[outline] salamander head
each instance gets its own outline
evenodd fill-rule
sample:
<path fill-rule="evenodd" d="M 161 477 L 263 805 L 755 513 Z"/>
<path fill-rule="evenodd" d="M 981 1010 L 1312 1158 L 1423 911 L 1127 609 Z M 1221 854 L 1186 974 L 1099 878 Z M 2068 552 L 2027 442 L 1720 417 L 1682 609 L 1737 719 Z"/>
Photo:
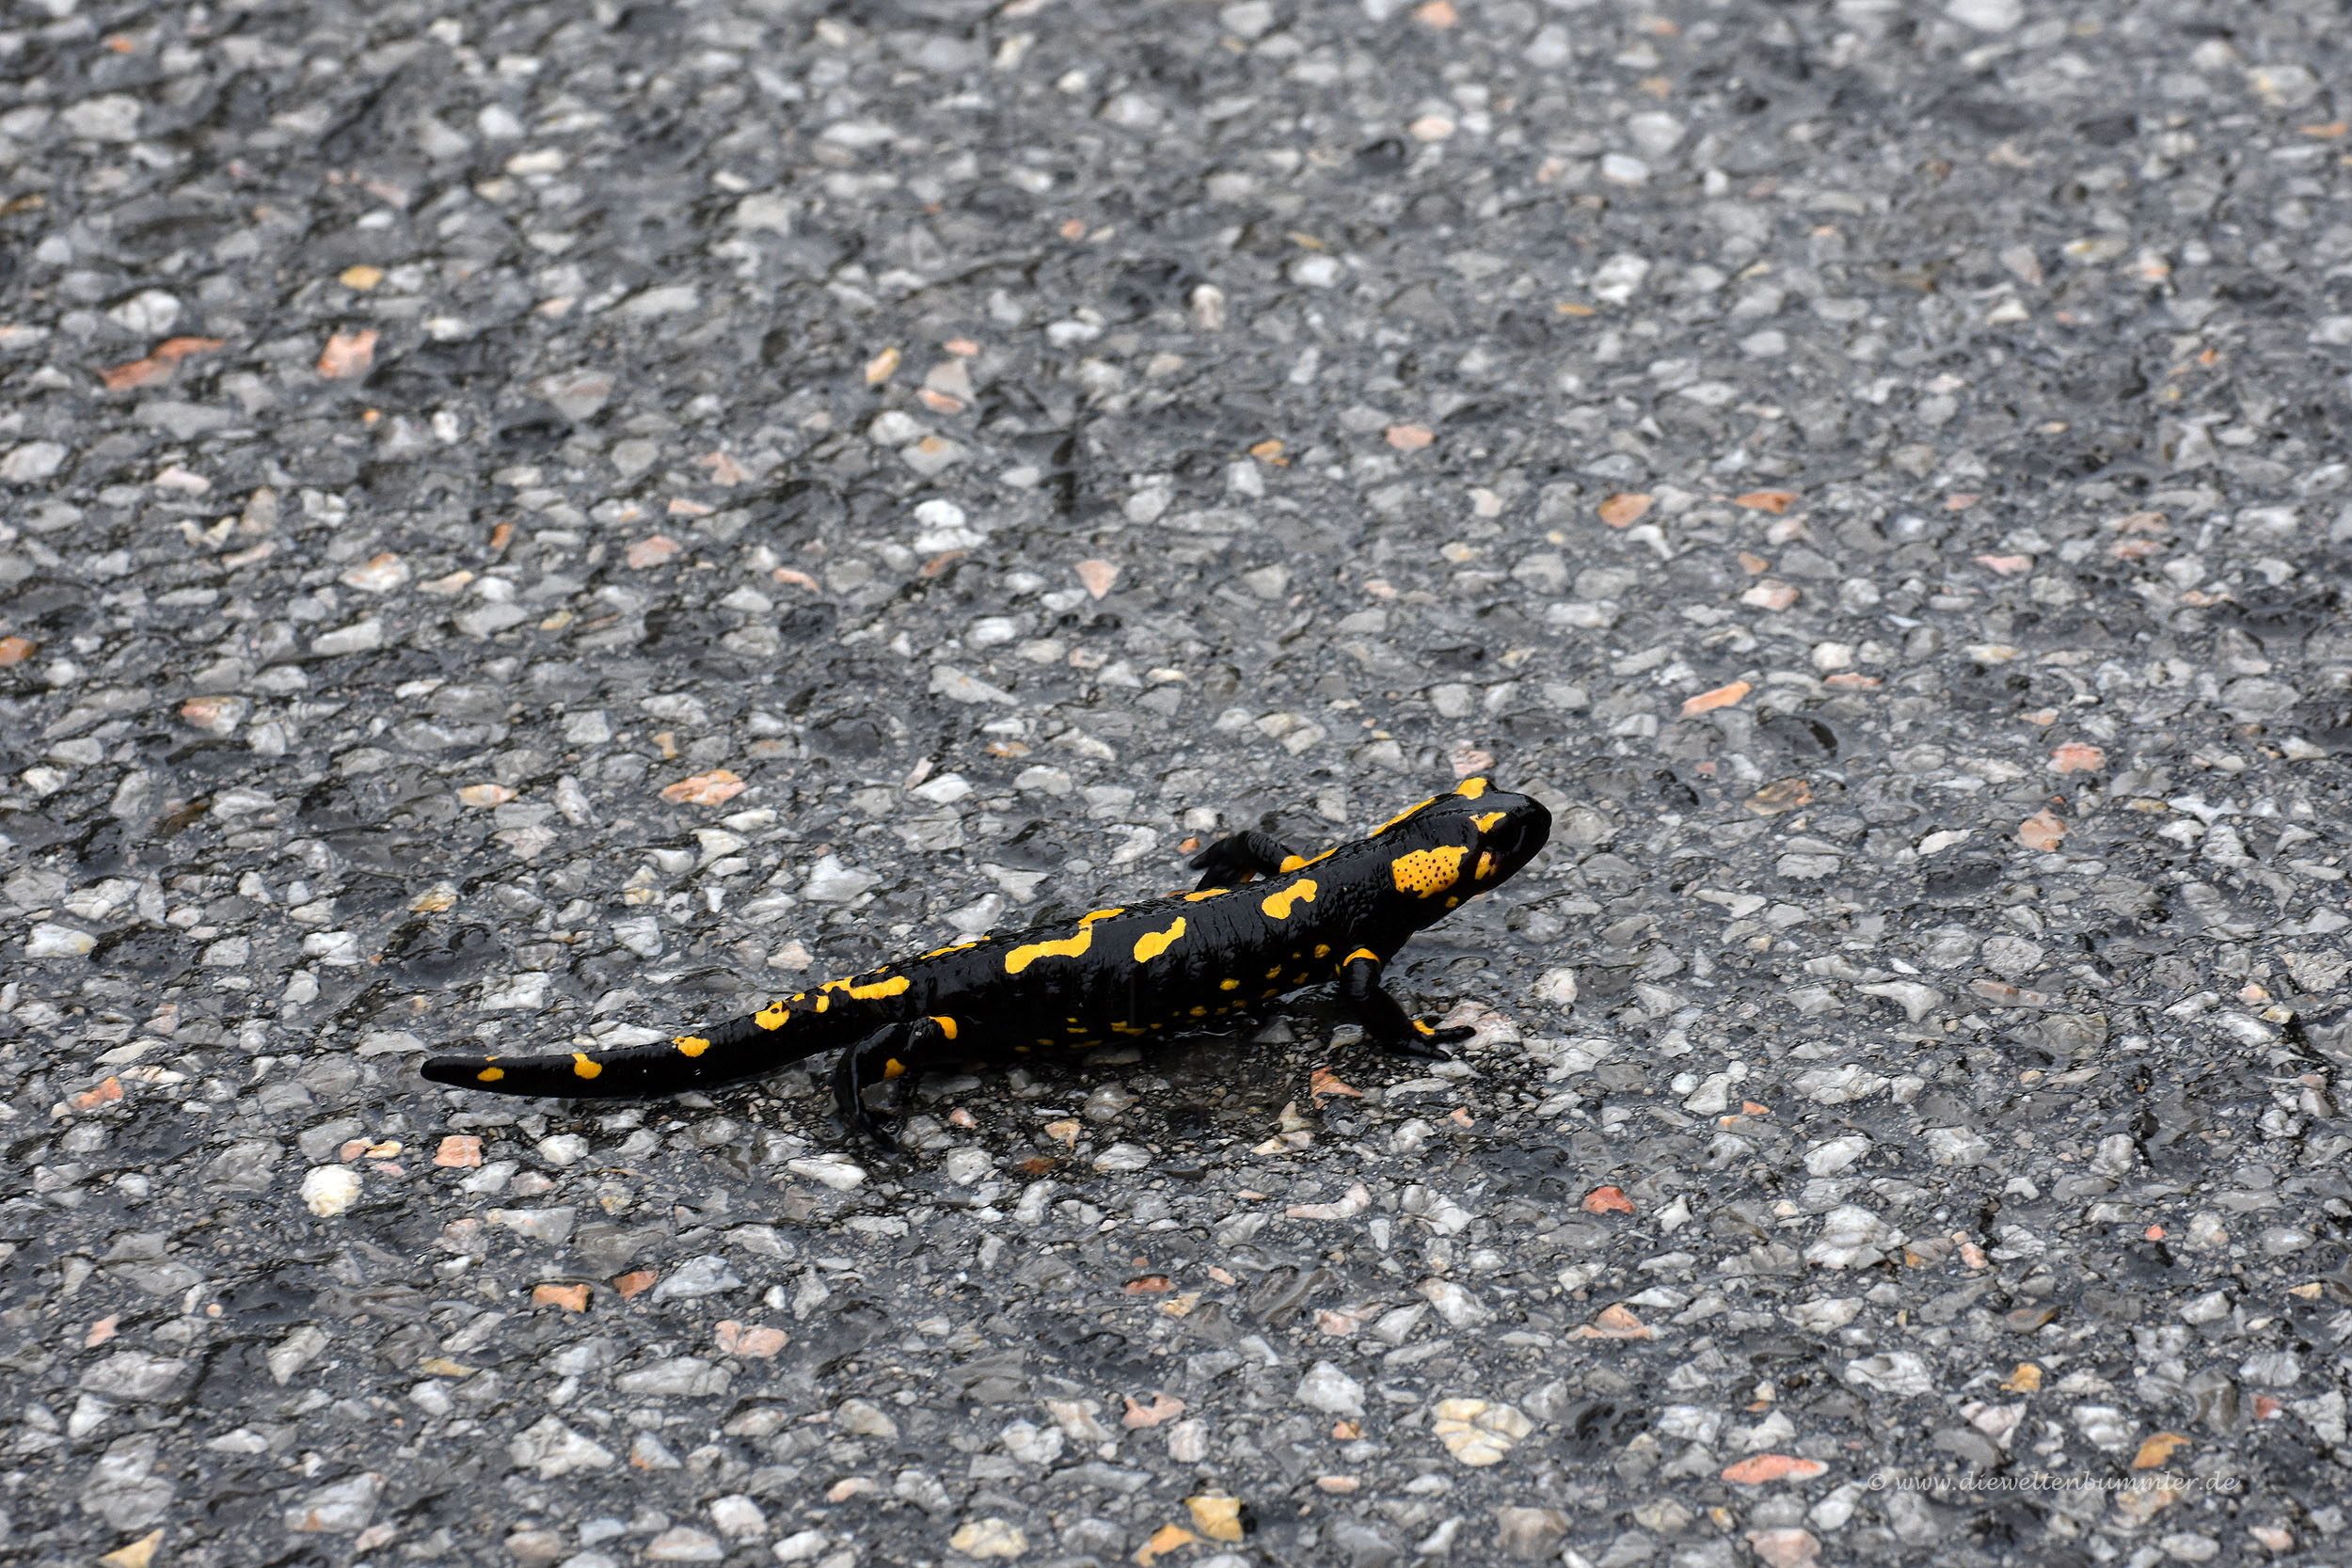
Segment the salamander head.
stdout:
<path fill-rule="evenodd" d="M 1454 794 L 1438 797 L 1393 821 L 1374 836 L 1383 846 L 1398 852 L 1396 879 L 1399 890 L 1440 901 L 1445 908 L 1499 885 L 1527 864 L 1547 845 L 1551 826 L 1551 815 L 1540 802 L 1527 796 L 1498 789 L 1482 777 L 1464 780 Z"/>
<path fill-rule="evenodd" d="M 1479 832 L 1478 852 L 1471 868 L 1471 881 L 1480 892 L 1493 887 L 1521 870 L 1547 845 L 1553 822 L 1549 809 L 1530 796 L 1496 789 L 1483 779 L 1465 780 L 1453 797 L 1440 801 L 1440 808 L 1469 816 Z"/>

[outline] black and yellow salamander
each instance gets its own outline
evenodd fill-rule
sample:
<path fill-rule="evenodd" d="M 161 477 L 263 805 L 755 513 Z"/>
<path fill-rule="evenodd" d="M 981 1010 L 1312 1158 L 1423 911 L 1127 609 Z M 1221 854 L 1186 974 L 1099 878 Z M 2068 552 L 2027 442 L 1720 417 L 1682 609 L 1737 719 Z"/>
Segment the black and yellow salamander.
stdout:
<path fill-rule="evenodd" d="M 500 1093 L 578 1098 L 647 1097 L 755 1079 L 822 1052 L 840 1051 L 832 1085 L 842 1117 L 886 1146 L 891 1140 L 861 1101 L 867 1085 L 943 1064 L 1043 1050 L 1076 1049 L 1195 1026 L 1331 980 L 1375 1044 L 1410 1054 L 1443 1056 L 1438 1047 L 1471 1033 L 1414 1020 L 1382 986 L 1383 970 L 1414 933 L 1518 872 L 1548 842 L 1551 816 L 1538 801 L 1474 779 L 1410 808 L 1367 836 L 1305 859 L 1263 832 L 1243 832 L 1214 842 L 1190 863 L 1204 875 L 1198 889 L 1092 911 L 1075 920 L 941 948 L 784 998 L 705 1034 L 683 1034 L 661 1045 L 521 1057 L 438 1056 L 421 1067 L 427 1080 Z"/>

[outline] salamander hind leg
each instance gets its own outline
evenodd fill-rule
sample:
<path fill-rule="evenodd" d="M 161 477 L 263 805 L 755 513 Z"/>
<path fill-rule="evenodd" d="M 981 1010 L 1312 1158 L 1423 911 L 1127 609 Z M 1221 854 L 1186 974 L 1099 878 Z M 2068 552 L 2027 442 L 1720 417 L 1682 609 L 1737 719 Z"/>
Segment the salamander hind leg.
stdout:
<path fill-rule="evenodd" d="M 1197 854 L 1189 863 L 1190 868 L 1204 873 L 1197 888 L 1200 890 L 1229 885 L 1254 876 L 1274 876 L 1283 871 L 1288 863 L 1301 859 L 1270 834 L 1251 830 L 1216 841 Z"/>
<path fill-rule="evenodd" d="M 897 1139 L 880 1118 L 865 1105 L 864 1092 L 874 1085 L 898 1078 L 919 1079 L 924 1067 L 946 1054 L 952 1037 L 941 1020 L 926 1017 L 908 1022 L 889 1024 L 841 1052 L 831 1080 L 836 1110 L 843 1121 L 885 1150 L 898 1148 Z"/>
<path fill-rule="evenodd" d="M 1383 962 L 1368 950 L 1359 949 L 1343 965 L 1339 990 L 1341 999 L 1350 1007 L 1373 1042 L 1397 1054 L 1424 1059 L 1451 1060 L 1443 1046 L 1471 1037 L 1476 1031 L 1464 1025 L 1442 1029 L 1431 1022 L 1411 1017 L 1381 983 Z"/>

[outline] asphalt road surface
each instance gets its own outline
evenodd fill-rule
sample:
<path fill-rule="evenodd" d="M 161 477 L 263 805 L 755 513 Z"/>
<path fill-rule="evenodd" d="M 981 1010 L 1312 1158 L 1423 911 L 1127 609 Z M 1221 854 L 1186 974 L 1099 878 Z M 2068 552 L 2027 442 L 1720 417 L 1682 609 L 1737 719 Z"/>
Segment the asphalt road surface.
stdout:
<path fill-rule="evenodd" d="M 2346 763 L 2352 745 L 2352 212 L 2340 5 L 1919 3 L 765 3 L 19 5 L 0 28 L 0 1553 L 33 1565 L 1340 1564 L 1557 1562 L 1574 1568 L 2336 1561 L 2347 1548 Z M 846 1138 L 812 1074 L 637 1106 L 514 1101 L 420 1082 L 423 1052 L 642 1043 L 895 954 L 1177 885 L 1186 844 L 1248 826 L 1320 847 L 1474 771 L 1538 794 L 1559 818 L 1545 858 L 1413 945 L 1399 989 L 1479 1035 L 1439 1068 L 1374 1053 L 1321 995 L 1162 1048 L 932 1075 L 905 1105 L 903 1162 Z"/>

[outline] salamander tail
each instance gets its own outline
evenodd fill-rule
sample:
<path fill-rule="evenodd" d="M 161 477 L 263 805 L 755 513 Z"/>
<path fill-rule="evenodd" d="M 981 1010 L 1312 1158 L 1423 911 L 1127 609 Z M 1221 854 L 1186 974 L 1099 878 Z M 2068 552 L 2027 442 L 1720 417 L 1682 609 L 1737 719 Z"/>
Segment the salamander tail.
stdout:
<path fill-rule="evenodd" d="M 576 1098 L 622 1098 L 666 1093 L 689 1085 L 675 1069 L 659 1077 L 646 1069 L 653 1064 L 638 1059 L 651 1054 L 641 1047 L 623 1050 L 529 1056 L 445 1055 L 429 1058 L 421 1069 L 423 1077 L 432 1082 L 502 1094 Z"/>
<path fill-rule="evenodd" d="M 428 1058 L 420 1071 L 430 1082 L 501 1094 L 581 1099 L 615 1099 L 655 1097 L 759 1078 L 842 1042 L 838 1028 L 798 1027 L 787 1037 L 777 1034 L 787 1015 L 781 1003 L 760 1013 L 732 1021 L 707 1035 L 680 1034 L 661 1043 L 536 1055 L 444 1055 Z"/>

